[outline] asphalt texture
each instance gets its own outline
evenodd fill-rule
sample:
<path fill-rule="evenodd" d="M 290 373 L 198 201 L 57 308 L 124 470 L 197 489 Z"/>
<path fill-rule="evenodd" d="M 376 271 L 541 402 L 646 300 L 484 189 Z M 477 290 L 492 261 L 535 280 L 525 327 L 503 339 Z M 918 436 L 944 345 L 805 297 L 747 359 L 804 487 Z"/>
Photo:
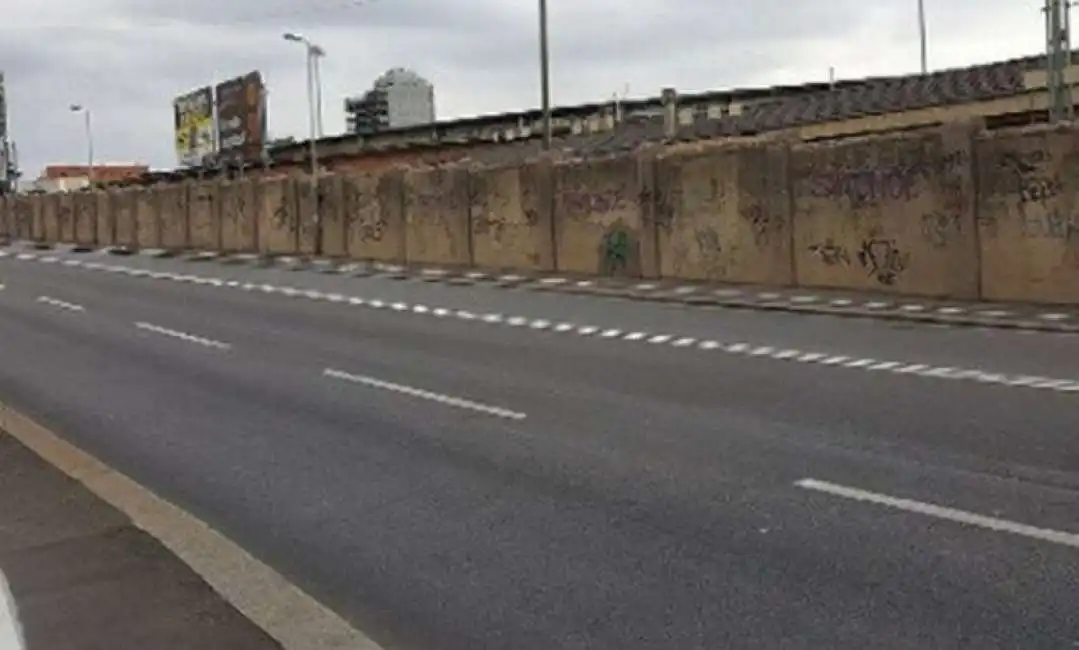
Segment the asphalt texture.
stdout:
<path fill-rule="evenodd" d="M 1079 394 L 678 348 L 410 313 L 392 308 L 394 302 L 660 332 L 849 356 L 1079 380 L 1079 338 L 1074 336 L 918 326 L 769 312 L 713 310 L 575 296 L 128 258 L 107 263 L 385 299 L 384 309 L 27 261 L 0 259 L 0 397 L 101 459 L 210 523 L 391 649 L 710 648 L 1069 648 L 1079 643 L 1079 548 L 1067 543 L 804 489 L 795 483 L 807 478 L 1067 534 L 1079 533 Z"/>
<path fill-rule="evenodd" d="M 171 650 L 197 650 L 223 648 L 234 650 L 279 650 L 281 646 L 221 598 L 200 577 L 151 536 L 134 526 L 129 518 L 94 496 L 89 490 L 51 466 L 9 436 L 0 431 L 0 568 L 17 610 L 21 636 L 29 650 L 95 650 L 105 648 L 167 648 Z M 10 637 L 0 633 L 0 647 L 15 650 Z"/>

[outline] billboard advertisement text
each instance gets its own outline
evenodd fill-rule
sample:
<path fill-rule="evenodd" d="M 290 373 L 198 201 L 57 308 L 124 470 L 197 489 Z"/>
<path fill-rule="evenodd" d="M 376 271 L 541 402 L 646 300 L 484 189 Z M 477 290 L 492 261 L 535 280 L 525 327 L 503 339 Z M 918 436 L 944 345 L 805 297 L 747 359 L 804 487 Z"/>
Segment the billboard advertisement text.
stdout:
<path fill-rule="evenodd" d="M 245 75 L 217 84 L 215 91 L 217 107 L 217 131 L 218 147 L 221 158 L 226 161 L 252 163 L 261 159 L 266 139 L 266 117 L 265 94 L 261 74 L 255 71 Z"/>
<path fill-rule="evenodd" d="M 213 154 L 215 149 L 214 136 L 214 110 L 212 89 L 207 86 L 177 98 L 174 103 L 175 150 L 179 164 L 186 166 L 197 166 L 202 164 L 205 158 Z"/>

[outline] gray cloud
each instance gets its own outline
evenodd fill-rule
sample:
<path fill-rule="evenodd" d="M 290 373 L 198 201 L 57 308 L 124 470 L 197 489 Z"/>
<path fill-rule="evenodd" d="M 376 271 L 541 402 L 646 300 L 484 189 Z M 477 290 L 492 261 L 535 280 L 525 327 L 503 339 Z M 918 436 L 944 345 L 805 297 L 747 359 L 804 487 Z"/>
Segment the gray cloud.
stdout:
<path fill-rule="evenodd" d="M 81 120 L 66 109 L 73 101 L 91 106 L 98 159 L 119 162 L 140 160 L 162 168 L 173 165 L 171 100 L 189 90 L 255 69 L 262 71 L 270 90 L 270 130 L 276 135 L 303 135 L 306 126 L 303 51 L 281 40 L 282 31 L 302 31 L 330 52 L 324 64 L 327 129 L 342 129 L 341 99 L 362 92 L 379 73 L 392 66 L 409 66 L 435 82 L 440 118 L 531 108 L 538 104 L 537 18 L 535 0 L 460 0 L 454 3 L 426 0 L 190 0 L 168 3 L 157 0 L 6 0 L 6 21 L 0 25 L 0 64 L 6 74 L 12 136 L 18 142 L 25 172 L 35 176 L 46 162 L 81 162 L 85 149 Z M 916 0 L 830 1 L 779 0 L 768 3 L 718 3 L 713 0 L 577 0 L 573 3 L 550 0 L 552 70 L 555 99 L 560 104 L 603 100 L 629 83 L 632 95 L 653 95 L 670 84 L 686 91 L 823 80 L 834 65 L 842 77 L 907 72 L 917 67 Z M 1042 47 L 1040 0 L 929 0 L 932 64 L 942 67 L 1036 52 Z"/>

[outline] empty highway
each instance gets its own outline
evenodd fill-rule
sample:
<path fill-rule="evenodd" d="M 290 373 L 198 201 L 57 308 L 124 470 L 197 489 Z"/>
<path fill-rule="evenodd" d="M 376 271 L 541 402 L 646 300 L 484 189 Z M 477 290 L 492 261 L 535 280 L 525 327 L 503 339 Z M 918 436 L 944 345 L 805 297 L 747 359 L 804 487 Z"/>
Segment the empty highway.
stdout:
<path fill-rule="evenodd" d="M 478 286 L 455 286 L 147 258 L 9 251 L 0 260 L 0 399 L 214 526 L 390 649 L 451 650 L 817 648 L 1068 648 L 1079 644 L 1079 336 L 951 328 L 769 312 L 727 311 Z"/>

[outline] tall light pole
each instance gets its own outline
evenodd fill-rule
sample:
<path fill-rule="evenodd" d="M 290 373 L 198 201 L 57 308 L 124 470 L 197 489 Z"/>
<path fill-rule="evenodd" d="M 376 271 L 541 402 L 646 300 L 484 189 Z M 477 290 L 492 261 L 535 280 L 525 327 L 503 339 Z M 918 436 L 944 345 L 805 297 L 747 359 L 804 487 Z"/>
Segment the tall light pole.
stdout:
<path fill-rule="evenodd" d="M 926 75 L 928 71 L 927 36 L 927 30 L 924 0 L 918 0 L 918 19 L 920 43 L 920 53 L 921 71 L 922 75 Z"/>
<path fill-rule="evenodd" d="M 88 185 L 92 190 L 94 183 L 94 146 L 92 130 L 91 112 L 88 107 L 78 104 L 73 104 L 69 107 L 71 111 L 77 113 L 83 113 L 84 117 L 84 124 L 87 149 L 87 164 Z"/>
<path fill-rule="evenodd" d="M 317 142 L 321 129 L 321 82 L 319 68 L 319 59 L 325 55 L 325 50 L 302 35 L 290 32 L 283 35 L 284 40 L 301 44 L 305 47 L 306 57 L 307 94 L 309 108 L 310 190 L 314 213 L 313 218 L 316 229 L 315 254 L 322 255 L 322 229 L 318 187 L 319 181 L 319 170 Z"/>
<path fill-rule="evenodd" d="M 549 58 L 548 29 L 547 0 L 539 0 L 539 27 L 541 70 L 541 97 L 543 116 L 543 150 L 550 150 L 552 146 L 552 121 L 550 99 L 550 81 Z"/>

